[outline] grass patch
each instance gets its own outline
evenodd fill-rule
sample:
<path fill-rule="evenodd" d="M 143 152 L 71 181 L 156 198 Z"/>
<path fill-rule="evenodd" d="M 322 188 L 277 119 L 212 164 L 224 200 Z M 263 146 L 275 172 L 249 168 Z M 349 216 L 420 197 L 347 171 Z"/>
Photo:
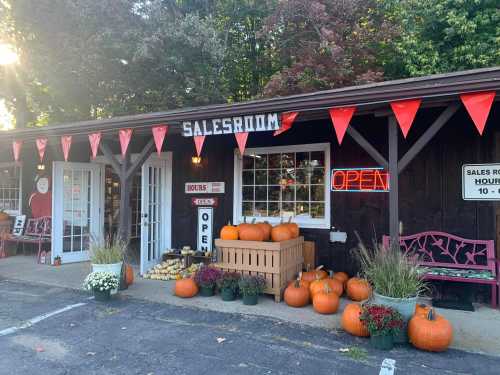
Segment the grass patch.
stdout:
<path fill-rule="evenodd" d="M 347 348 L 347 350 L 342 350 L 341 353 L 346 356 L 356 361 L 360 361 L 361 362 L 366 361 L 368 357 L 368 353 L 365 349 L 358 347 L 355 346 Z"/>

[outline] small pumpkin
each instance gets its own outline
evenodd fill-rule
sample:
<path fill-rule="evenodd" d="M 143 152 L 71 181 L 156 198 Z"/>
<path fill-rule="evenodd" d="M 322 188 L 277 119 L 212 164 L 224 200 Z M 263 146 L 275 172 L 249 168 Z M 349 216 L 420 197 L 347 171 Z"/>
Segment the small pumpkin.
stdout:
<path fill-rule="evenodd" d="M 434 352 L 441 352 L 447 350 L 453 339 L 453 329 L 451 323 L 442 316 L 435 314 L 434 309 L 430 308 L 427 314 L 418 314 L 413 316 L 410 320 L 408 326 L 408 333 L 409 341 L 417 348 L 423 350 Z"/>
<path fill-rule="evenodd" d="M 362 337 L 369 337 L 369 332 L 365 324 L 360 319 L 362 309 L 360 305 L 353 303 L 349 303 L 351 304 L 346 305 L 341 318 L 341 326 L 344 330 L 352 335 Z"/>
<path fill-rule="evenodd" d="M 313 307 L 316 312 L 323 314 L 333 314 L 337 312 L 340 303 L 340 299 L 338 295 L 327 285 L 329 284 L 324 284 L 324 288 L 313 296 Z"/>
<path fill-rule="evenodd" d="M 431 308 L 431 307 L 425 304 L 421 303 L 420 304 L 416 304 L 415 308 L 414 315 L 418 315 L 422 314 L 427 315 L 427 314 Z"/>
<path fill-rule="evenodd" d="M 349 279 L 346 286 L 348 296 L 351 300 L 356 301 L 362 301 L 367 299 L 371 296 L 372 290 L 370 285 L 367 280 L 358 277 L 354 277 Z"/>
<path fill-rule="evenodd" d="M 288 228 L 282 224 L 281 224 L 274 226 L 271 231 L 271 238 L 273 242 L 279 242 L 286 241 L 292 239 L 292 234 L 289 228 Z"/>
<path fill-rule="evenodd" d="M 220 232 L 220 238 L 223 240 L 238 240 L 239 236 L 239 231 L 237 226 L 233 226 L 230 222 L 228 224 L 223 227 L 222 228 Z"/>
<path fill-rule="evenodd" d="M 292 217 L 290 215 L 288 222 L 281 224 L 282 225 L 290 230 L 292 237 L 293 238 L 297 238 L 299 235 L 300 231 L 299 226 L 295 223 L 291 222 Z"/>
<path fill-rule="evenodd" d="M 126 284 L 128 285 L 132 285 L 134 281 L 134 272 L 132 267 L 130 264 L 126 264 L 125 272 L 125 276 Z"/>
<path fill-rule="evenodd" d="M 344 284 L 348 281 L 349 277 L 347 273 L 340 271 L 342 272 L 334 272 L 332 278 L 339 280 L 342 284 Z"/>
<path fill-rule="evenodd" d="M 269 241 L 271 237 L 272 225 L 265 221 L 266 222 L 261 222 L 254 224 L 260 228 L 264 235 L 264 241 Z"/>
<path fill-rule="evenodd" d="M 198 287 L 193 278 L 185 278 L 184 279 L 180 279 L 175 281 L 174 290 L 174 294 L 179 297 L 184 298 L 190 298 L 195 296 L 198 292 Z"/>
<path fill-rule="evenodd" d="M 309 289 L 310 285 L 310 282 L 307 281 L 302 278 L 302 272 L 300 272 L 298 277 L 299 283 L 302 286 L 304 286 Z M 292 280 L 288 285 L 292 284 L 296 282 L 296 280 Z"/>
<path fill-rule="evenodd" d="M 305 285 L 301 285 L 300 281 L 298 278 L 295 282 L 290 284 L 285 290 L 284 295 L 284 299 L 287 305 L 294 307 L 304 307 L 309 303 L 310 297 L 309 289 Z"/>
<path fill-rule="evenodd" d="M 6 221 L 10 219 L 10 217 L 6 212 L 2 211 L 0 211 L 0 221 Z"/>
<path fill-rule="evenodd" d="M 311 283 L 319 278 L 319 279 L 323 279 L 327 277 L 328 276 L 327 272 L 322 269 L 324 267 L 321 265 L 312 271 L 303 272 L 302 276 L 302 280 L 303 279 Z"/>
<path fill-rule="evenodd" d="M 342 283 L 338 280 L 330 278 L 326 278 L 322 279 L 318 279 L 312 282 L 309 288 L 311 296 L 314 300 L 315 295 L 323 291 L 325 287 L 328 287 L 332 292 L 336 294 L 340 297 L 343 292 L 343 288 Z"/>

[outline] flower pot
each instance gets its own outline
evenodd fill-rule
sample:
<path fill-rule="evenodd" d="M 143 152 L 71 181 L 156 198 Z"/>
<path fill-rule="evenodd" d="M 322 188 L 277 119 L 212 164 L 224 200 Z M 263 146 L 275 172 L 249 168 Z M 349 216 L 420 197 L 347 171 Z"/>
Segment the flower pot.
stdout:
<path fill-rule="evenodd" d="M 408 321 L 410 320 L 414 313 L 417 301 L 417 297 L 405 298 L 395 298 L 384 296 L 374 292 L 373 295 L 373 303 L 390 307 L 394 308 L 397 311 L 402 315 L 404 325 L 399 334 L 394 337 L 394 343 L 408 343 L 407 329 Z"/>
<path fill-rule="evenodd" d="M 110 300 L 111 296 L 110 290 L 103 291 L 97 290 L 93 290 L 93 293 L 96 301 L 105 302 Z"/>
<path fill-rule="evenodd" d="M 121 278 L 121 274 L 122 264 L 124 262 L 117 262 L 119 263 L 109 264 L 92 264 L 92 272 L 108 272 L 113 274 L 117 276 L 118 280 L 122 279 Z M 113 289 L 112 291 L 111 289 L 111 294 L 116 294 L 118 291 L 118 289 Z"/>
<path fill-rule="evenodd" d="M 258 302 L 258 295 L 243 295 L 243 304 L 246 305 L 256 305 Z"/>
<path fill-rule="evenodd" d="M 234 301 L 236 298 L 236 294 L 234 290 L 226 288 L 227 289 L 221 289 L 220 292 L 221 297 L 223 301 Z"/>
<path fill-rule="evenodd" d="M 370 338 L 370 344 L 373 348 L 381 350 L 389 350 L 393 349 L 394 345 L 393 335 L 391 334 L 387 334 L 389 335 L 371 335 Z"/>
<path fill-rule="evenodd" d="M 210 297 L 214 295 L 214 286 L 200 286 L 199 289 L 199 294 L 202 296 L 206 297 Z"/>

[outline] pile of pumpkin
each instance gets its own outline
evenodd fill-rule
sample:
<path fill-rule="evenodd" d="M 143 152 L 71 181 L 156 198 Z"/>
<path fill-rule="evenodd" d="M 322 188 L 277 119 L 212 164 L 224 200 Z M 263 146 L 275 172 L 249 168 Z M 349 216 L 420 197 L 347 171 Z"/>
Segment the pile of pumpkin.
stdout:
<path fill-rule="evenodd" d="M 281 222 L 280 224 L 273 226 L 269 223 L 265 221 L 263 222 L 255 222 L 255 218 L 252 223 L 247 223 L 245 218 L 244 222 L 236 226 L 229 223 L 220 230 L 220 238 L 223 240 L 233 240 L 256 241 L 268 241 L 279 242 L 297 238 L 299 235 L 299 226 L 295 223 L 291 222 L 291 218 L 286 222 Z"/>
<path fill-rule="evenodd" d="M 301 273 L 297 279 L 289 284 L 284 293 L 284 299 L 286 304 L 293 307 L 303 307 L 307 305 L 311 302 L 315 311 L 321 314 L 333 314 L 337 312 L 340 302 L 340 298 L 345 291 L 350 300 L 361 301 L 368 299 L 371 294 L 371 289 L 370 285 L 366 280 L 356 277 L 351 278 L 344 272 L 338 272 L 329 274 L 320 266 L 314 270 Z"/>

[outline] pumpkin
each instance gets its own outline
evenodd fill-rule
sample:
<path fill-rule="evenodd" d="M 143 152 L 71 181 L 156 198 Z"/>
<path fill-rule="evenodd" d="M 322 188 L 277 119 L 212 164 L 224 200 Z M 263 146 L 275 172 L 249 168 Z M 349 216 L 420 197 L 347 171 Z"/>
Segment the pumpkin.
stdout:
<path fill-rule="evenodd" d="M 259 222 L 259 223 L 254 224 L 260 228 L 264 235 L 264 241 L 269 241 L 271 237 L 272 225 L 267 222 Z"/>
<path fill-rule="evenodd" d="M 192 278 L 183 278 L 185 279 L 180 279 L 175 281 L 174 292 L 175 295 L 182 298 L 190 298 L 195 296 L 198 292 L 198 287 L 195 282 Z"/>
<path fill-rule="evenodd" d="M 241 224 L 240 224 L 238 229 L 239 231 L 239 236 L 240 240 L 253 241 L 263 241 L 264 239 L 264 234 L 260 227 L 253 223 L 249 224 L 245 223 Z"/>
<path fill-rule="evenodd" d="M 300 229 L 299 231 L 299 226 L 295 223 L 291 222 L 292 217 L 290 217 L 287 223 L 280 224 L 291 231 L 292 238 L 297 238 L 299 235 Z"/>
<path fill-rule="evenodd" d="M 310 282 L 303 279 L 302 276 L 302 272 L 300 272 L 297 280 L 299 280 L 299 285 L 304 286 L 305 286 L 308 290 L 310 286 Z M 290 282 L 289 285 L 294 283 L 297 281 L 295 280 L 294 280 Z"/>
<path fill-rule="evenodd" d="M 323 279 L 317 279 L 311 283 L 309 288 L 311 296 L 314 300 L 315 295 L 323 291 L 326 286 L 334 293 L 340 297 L 343 292 L 343 287 L 341 282 L 335 279 L 329 278 Z"/>
<path fill-rule="evenodd" d="M 323 270 L 323 265 L 318 267 L 312 271 L 308 271 L 303 273 L 301 278 L 311 283 L 319 278 L 319 279 L 323 279 L 327 277 L 328 276 L 327 272 Z"/>
<path fill-rule="evenodd" d="M 6 221 L 10 219 L 10 216 L 6 213 L 4 211 L 0 211 L 0 221 Z"/>
<path fill-rule="evenodd" d="M 281 224 L 274 226 L 271 231 L 271 237 L 272 241 L 277 242 L 286 241 L 292 239 L 292 235 L 291 231 L 287 227 L 282 224 Z"/>
<path fill-rule="evenodd" d="M 299 278 L 295 282 L 290 284 L 285 290 L 284 295 L 284 299 L 287 305 L 294 307 L 302 307 L 306 306 L 309 302 L 310 296 L 309 289 L 305 285 L 301 285 Z"/>
<path fill-rule="evenodd" d="M 222 227 L 221 231 L 220 232 L 220 238 L 223 240 L 238 240 L 239 236 L 239 231 L 237 226 L 234 226 L 229 222 L 226 226 Z"/>
<path fill-rule="evenodd" d="M 431 307 L 425 304 L 421 303 L 422 304 L 417 304 L 415 308 L 414 315 L 418 315 L 422 314 L 427 315 L 427 314 L 431 308 Z"/>
<path fill-rule="evenodd" d="M 355 277 L 349 279 L 346 286 L 348 296 L 351 300 L 356 301 L 362 301 L 367 299 L 371 296 L 372 290 L 370 285 L 367 280 Z"/>
<path fill-rule="evenodd" d="M 414 315 L 410 320 L 408 326 L 408 333 L 409 341 L 418 349 L 436 352 L 441 352 L 447 350 L 453 339 L 453 328 L 449 321 L 439 315 L 435 314 L 434 309 L 430 308 L 427 314 Z"/>
<path fill-rule="evenodd" d="M 352 335 L 362 337 L 369 337 L 369 332 L 366 326 L 360 319 L 362 309 L 360 305 L 351 303 L 345 306 L 341 319 L 341 326 L 344 330 Z"/>
<path fill-rule="evenodd" d="M 332 277 L 333 278 L 338 280 L 343 284 L 344 284 L 348 281 L 349 277 L 347 273 L 343 272 L 335 272 Z"/>
<path fill-rule="evenodd" d="M 324 284 L 323 290 L 317 293 L 313 297 L 313 307 L 315 311 L 321 314 L 333 314 L 337 312 L 339 306 L 340 300 L 339 296 L 327 285 L 329 284 Z"/>
<path fill-rule="evenodd" d="M 128 265 L 127 263 L 125 271 L 125 276 L 126 284 L 128 285 L 132 285 L 134 281 L 134 272 L 132 267 L 129 263 Z"/>

